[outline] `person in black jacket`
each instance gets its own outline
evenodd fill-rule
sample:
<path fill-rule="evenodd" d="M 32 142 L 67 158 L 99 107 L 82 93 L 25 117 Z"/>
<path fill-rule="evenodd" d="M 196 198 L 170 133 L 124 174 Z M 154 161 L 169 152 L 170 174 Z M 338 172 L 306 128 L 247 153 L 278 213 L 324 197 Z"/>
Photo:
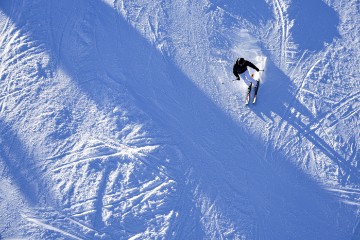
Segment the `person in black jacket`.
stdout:
<path fill-rule="evenodd" d="M 243 58 L 238 58 L 236 62 L 233 67 L 233 73 L 236 77 L 237 80 L 240 80 L 240 76 L 249 87 L 252 82 L 255 87 L 257 83 L 257 80 L 253 79 L 250 75 L 248 70 L 247 67 L 250 67 L 254 69 L 258 72 L 259 72 L 259 70 L 254 64 L 249 61 L 248 61 Z"/>

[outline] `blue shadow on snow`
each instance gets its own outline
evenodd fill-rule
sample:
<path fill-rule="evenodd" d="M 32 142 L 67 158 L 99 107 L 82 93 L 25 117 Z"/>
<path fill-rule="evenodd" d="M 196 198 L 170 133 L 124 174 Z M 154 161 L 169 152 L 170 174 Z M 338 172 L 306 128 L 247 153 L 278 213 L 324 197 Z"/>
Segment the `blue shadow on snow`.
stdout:
<path fill-rule="evenodd" d="M 296 0 L 290 5 L 289 14 L 290 19 L 294 19 L 294 25 L 292 29 L 292 34 L 296 43 L 299 44 L 299 47 L 304 50 L 307 49 L 313 51 L 319 51 L 324 47 L 324 43 L 329 43 L 333 41 L 333 39 L 340 36 L 338 32 L 337 28 L 339 24 L 339 17 L 335 10 L 328 6 L 321 0 Z"/>

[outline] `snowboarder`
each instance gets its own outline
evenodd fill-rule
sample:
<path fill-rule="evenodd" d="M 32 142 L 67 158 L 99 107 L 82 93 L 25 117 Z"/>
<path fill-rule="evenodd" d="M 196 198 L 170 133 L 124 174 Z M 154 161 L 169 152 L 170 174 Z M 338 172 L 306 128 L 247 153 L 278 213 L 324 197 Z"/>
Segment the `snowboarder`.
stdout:
<path fill-rule="evenodd" d="M 236 62 L 233 67 L 233 73 L 236 77 L 236 80 L 240 80 L 240 75 L 241 77 L 247 85 L 249 87 L 252 82 L 255 87 L 257 84 L 257 80 L 253 79 L 250 75 L 248 70 L 247 67 L 250 67 L 254 69 L 258 72 L 259 72 L 259 70 L 254 64 L 249 61 L 248 61 L 243 58 L 238 58 Z"/>

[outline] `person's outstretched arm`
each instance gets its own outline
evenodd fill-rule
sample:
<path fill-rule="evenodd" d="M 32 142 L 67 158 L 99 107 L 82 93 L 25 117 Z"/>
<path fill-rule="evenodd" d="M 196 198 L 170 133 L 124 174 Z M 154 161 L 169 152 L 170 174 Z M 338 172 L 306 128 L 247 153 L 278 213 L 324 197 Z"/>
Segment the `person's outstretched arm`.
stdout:
<path fill-rule="evenodd" d="M 246 65 L 254 69 L 258 72 L 259 70 L 259 68 L 258 68 L 252 63 L 248 61 L 246 61 Z"/>

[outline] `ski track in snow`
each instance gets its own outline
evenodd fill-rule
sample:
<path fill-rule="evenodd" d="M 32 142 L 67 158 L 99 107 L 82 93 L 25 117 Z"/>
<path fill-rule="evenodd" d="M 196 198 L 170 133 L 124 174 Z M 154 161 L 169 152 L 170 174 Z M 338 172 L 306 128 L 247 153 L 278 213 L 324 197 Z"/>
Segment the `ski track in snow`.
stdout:
<path fill-rule="evenodd" d="M 360 235 L 359 212 L 360 200 L 359 151 L 359 87 L 357 71 L 359 67 L 359 10 L 357 1 L 313 1 L 320 19 L 307 9 L 303 2 L 286 0 L 241 2 L 228 3 L 222 0 L 203 0 L 143 1 L 139 0 L 47 1 L 4 0 L 0 2 L 0 211 L 0 238 L 60 239 L 357 239 Z M 261 76 L 258 104 L 245 107 L 245 87 L 242 82 L 231 81 L 233 60 L 240 56 L 244 56 L 266 71 Z M 313 33 L 319 40 L 297 35 L 298 29 L 311 29 L 307 19 L 322 23 L 328 17 L 327 32 Z M 315 46 L 309 50 L 308 42 Z"/>

